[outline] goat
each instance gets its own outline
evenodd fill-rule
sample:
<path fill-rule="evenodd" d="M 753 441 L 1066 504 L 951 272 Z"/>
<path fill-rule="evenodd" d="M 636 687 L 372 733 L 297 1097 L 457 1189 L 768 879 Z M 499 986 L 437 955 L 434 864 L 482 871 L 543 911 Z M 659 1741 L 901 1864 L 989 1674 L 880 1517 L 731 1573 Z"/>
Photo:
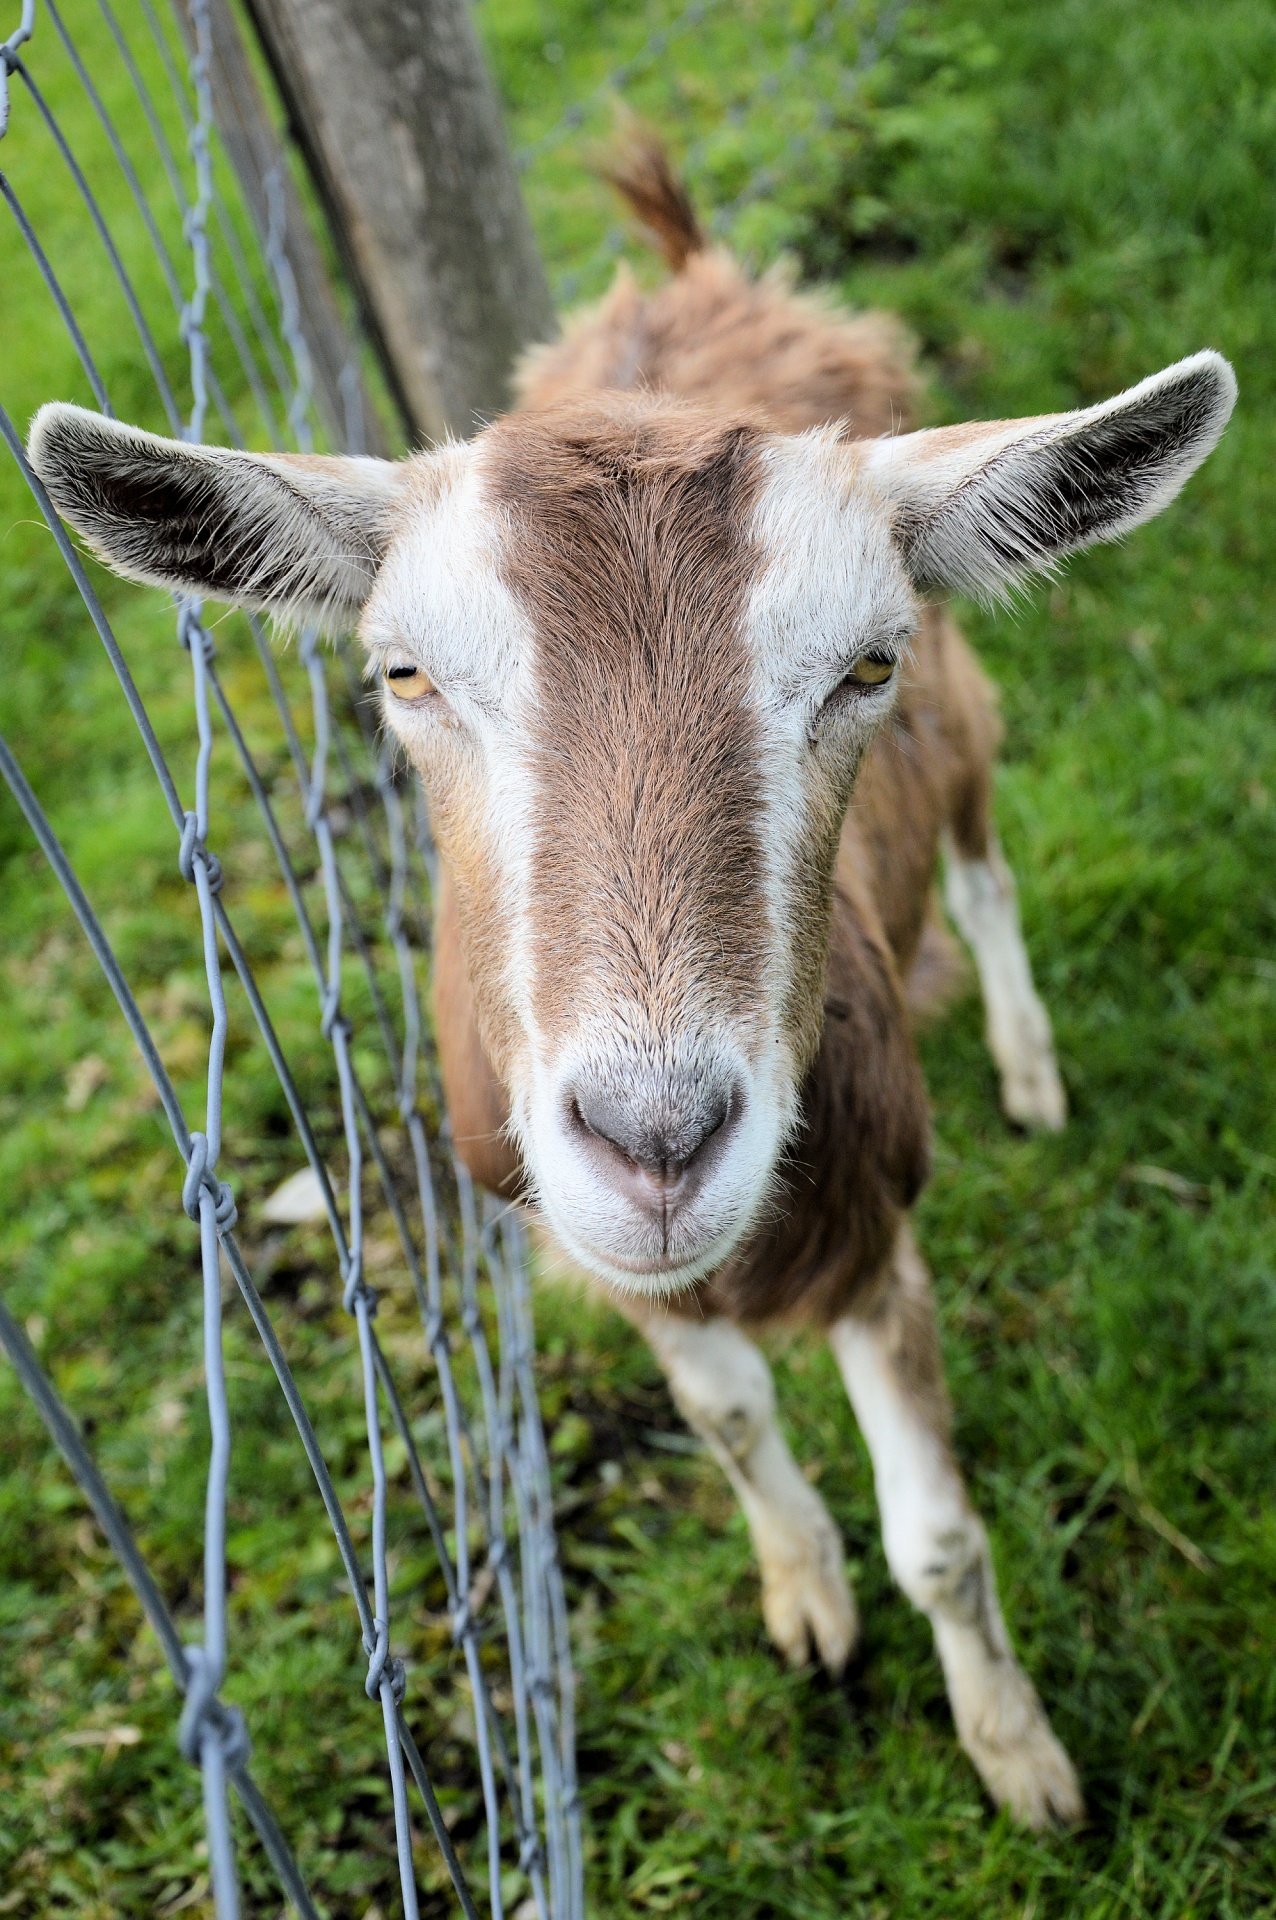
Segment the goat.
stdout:
<path fill-rule="evenodd" d="M 1025 1124 L 1062 1125 L 1065 1101 L 989 805 L 998 726 L 988 685 L 948 614 L 919 596 L 954 588 L 994 598 L 1092 542 L 1117 538 L 1166 506 L 1219 439 L 1235 400 L 1233 371 L 1217 353 L 1197 353 L 1107 402 L 1074 412 L 900 434 L 914 386 L 902 335 L 883 318 L 847 316 L 711 251 L 658 149 L 638 143 L 619 184 L 661 236 L 675 276 L 648 296 L 622 271 L 609 295 L 522 368 L 520 405 L 476 437 L 398 462 L 237 452 L 168 441 L 71 406 L 46 405 L 33 421 L 29 454 L 59 510 L 118 572 L 180 592 L 358 629 L 384 689 L 384 717 L 424 780 L 442 860 L 433 973 L 439 1045 L 456 1141 L 477 1180 L 535 1204 L 550 1242 L 605 1289 L 649 1340 L 683 1412 L 737 1490 L 760 1563 L 766 1628 L 789 1659 L 844 1667 L 858 1629 L 836 1526 L 780 1436 L 770 1369 L 746 1329 L 804 1322 L 826 1332 L 869 1447 L 891 1573 L 932 1624 L 960 1739 L 995 1801 L 1032 1827 L 1081 1818 L 1078 1780 L 1007 1637 L 985 1534 L 954 1459 L 930 1281 L 907 1220 L 928 1169 L 928 1108 L 907 1009 L 942 842 L 952 913 L 975 951 L 1007 1113 Z"/>

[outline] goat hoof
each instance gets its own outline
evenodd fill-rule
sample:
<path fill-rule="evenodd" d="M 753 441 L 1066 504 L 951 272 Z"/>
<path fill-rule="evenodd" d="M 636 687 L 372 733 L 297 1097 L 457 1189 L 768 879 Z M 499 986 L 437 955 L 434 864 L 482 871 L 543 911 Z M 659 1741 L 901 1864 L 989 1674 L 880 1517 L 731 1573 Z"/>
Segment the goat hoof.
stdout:
<path fill-rule="evenodd" d="M 840 1542 L 813 1541 L 800 1557 L 763 1569 L 763 1614 L 769 1637 L 793 1667 L 807 1665 L 813 1649 L 824 1666 L 835 1679 L 843 1672 L 859 1637 L 859 1618 L 842 1563 Z"/>
<path fill-rule="evenodd" d="M 1040 1729 L 1016 1751 L 998 1754 L 994 1760 L 984 1762 L 972 1755 L 995 1803 L 1006 1808 L 1016 1822 L 1032 1831 L 1076 1827 L 1084 1818 L 1085 1808 L 1074 1769 L 1068 1755 L 1044 1721 Z"/>
<path fill-rule="evenodd" d="M 1069 1757 L 1053 1731 L 1029 1681 L 1019 1672 L 1005 1690 L 1012 1696 L 963 1732 L 962 1743 L 996 1805 L 1005 1808 L 1016 1822 L 1033 1831 L 1072 1827 L 1083 1821 L 1085 1809 L 1076 1774 Z"/>
<path fill-rule="evenodd" d="M 1061 1132 L 1068 1116 L 1066 1094 L 1053 1055 L 1046 1053 L 1036 1059 L 1022 1062 L 1014 1072 L 1003 1075 L 1001 1094 L 1003 1112 L 1012 1123 L 1028 1131 Z"/>

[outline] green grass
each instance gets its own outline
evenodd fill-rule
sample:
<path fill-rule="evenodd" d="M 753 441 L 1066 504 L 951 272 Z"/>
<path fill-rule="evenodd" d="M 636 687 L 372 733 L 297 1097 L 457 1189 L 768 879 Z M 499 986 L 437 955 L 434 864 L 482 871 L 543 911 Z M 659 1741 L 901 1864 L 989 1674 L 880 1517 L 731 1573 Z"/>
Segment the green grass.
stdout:
<path fill-rule="evenodd" d="M 1078 1836 L 1030 1839 L 991 1814 L 956 1743 L 925 1626 L 889 1587 L 863 1452 L 826 1351 L 799 1339 L 776 1356 L 785 1424 L 844 1531 L 866 1624 L 863 1654 L 845 1685 L 785 1671 L 765 1643 L 745 1529 L 711 1463 L 686 1450 L 654 1364 L 619 1319 L 546 1289 L 539 1312 L 578 1646 L 592 1910 L 601 1916 L 689 1909 L 698 1915 L 1177 1920 L 1276 1913 L 1276 1324 L 1272 1038 L 1276 1017 L 1276 589 L 1265 541 L 1276 514 L 1276 331 L 1270 182 L 1276 173 L 1276 15 L 1255 0 L 940 1 L 904 15 L 892 49 L 810 149 L 797 144 L 832 64 L 822 44 L 759 108 L 730 114 L 812 19 L 783 0 L 746 0 L 672 43 L 625 91 L 691 154 L 700 193 L 729 202 L 760 162 L 791 153 L 776 194 L 741 211 L 736 237 L 760 260 L 786 249 L 807 274 L 903 314 L 922 342 L 936 420 L 1039 410 L 1099 397 L 1204 344 L 1236 362 L 1242 399 L 1227 439 L 1175 509 L 1120 548 L 1086 557 L 1011 618 L 962 614 L 1002 692 L 1008 731 L 998 810 L 1074 1108 L 1062 1139 L 1020 1140 L 1002 1124 L 973 1001 L 926 1038 L 937 1162 L 917 1223 L 939 1287 L 960 1454 L 991 1532 L 1012 1632 L 1083 1777 L 1091 1818 Z M 193 1237 L 179 1210 L 176 1167 L 113 1009 L 10 801 L 0 797 L 0 1281 L 80 1415 L 178 1610 L 194 1631 L 204 1450 Z M 175 1756 L 172 1693 L 128 1594 L 15 1385 L 0 1373 L 0 1913 L 149 1916 L 197 1886 L 198 1784 Z M 233 1487 L 233 1681 L 255 1727 L 259 1768 L 334 1916 L 395 1912 L 385 1799 L 355 1644 L 305 1472 L 243 1324 L 231 1316 L 232 1393 L 245 1453 Z M 205 1043 L 193 918 L 168 829 L 97 646 L 12 474 L 0 465 L 0 716 L 105 915 L 194 1110 Z M 520 142 L 534 139 L 676 9 L 567 0 L 483 0 L 480 17 Z M 270 1299 L 355 1512 L 365 1479 L 352 1352 L 321 1246 L 298 1236 L 270 1281 Z M 296 1044 L 313 1030 L 313 1001 L 239 787 L 225 775 L 217 795 L 234 908 Z M 607 122 L 605 106 L 530 169 L 527 191 L 552 271 L 600 287 L 606 262 L 588 263 L 615 216 L 582 161 Z M 20 420 L 44 397 L 85 397 L 9 228 L 0 224 L 1 399 Z M 60 178 L 35 152 L 23 185 L 66 260 L 120 407 L 158 425 L 137 353 L 87 252 Z M 467 1758 L 424 1554 L 398 1501 L 396 1587 L 422 1692 L 441 1691 L 434 1761 L 464 1819 Z M 235 1032 L 226 1156 L 246 1211 L 296 1159 L 267 1077 L 242 1027 Z M 188 671 L 162 604 L 102 582 L 163 737 L 190 779 Z M 428 1419 L 428 1381 L 402 1295 L 390 1285 L 386 1327 Z M 266 751 L 268 726 L 242 636 L 225 629 L 226 668 Z M 67 1743 L 67 1734 L 126 1723 L 141 1737 L 115 1749 Z M 19 178 L 29 118 L 17 93 L 3 163 Z M 309 1084 L 332 1131 L 331 1091 L 313 1045 Z M 85 114 L 64 74 L 58 103 L 88 140 Z M 100 187 L 127 229 L 128 207 L 103 166 Z M 1132 1170 L 1179 1175 L 1181 1197 Z"/>

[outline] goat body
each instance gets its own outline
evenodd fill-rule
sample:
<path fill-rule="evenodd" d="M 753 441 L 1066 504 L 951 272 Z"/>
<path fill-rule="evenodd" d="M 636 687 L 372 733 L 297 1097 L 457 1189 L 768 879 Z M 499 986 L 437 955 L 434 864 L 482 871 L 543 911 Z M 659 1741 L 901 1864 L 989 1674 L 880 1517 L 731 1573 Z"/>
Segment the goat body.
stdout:
<path fill-rule="evenodd" d="M 659 148 L 636 139 L 616 182 L 661 239 L 674 277 L 647 295 L 623 271 L 603 302 L 526 362 L 519 407 L 471 441 L 395 463 L 236 452 L 163 440 L 72 407 L 46 406 L 33 424 L 29 455 L 59 509 L 120 572 L 180 591 L 352 624 L 384 679 L 385 717 L 423 777 L 441 854 L 434 974 L 439 1049 L 458 1151 L 487 1188 L 537 1201 L 546 1235 L 643 1330 L 681 1407 L 739 1493 L 760 1563 L 767 1629 L 789 1658 L 845 1665 L 857 1625 L 836 1527 L 779 1433 L 770 1369 L 745 1327 L 803 1320 L 826 1333 L 869 1447 L 891 1571 L 932 1623 L 960 1736 L 993 1797 L 1033 1826 L 1080 1817 L 1077 1781 L 1006 1635 L 986 1538 L 955 1464 L 930 1284 L 906 1215 L 926 1176 L 929 1115 L 908 1010 L 943 972 L 931 898 L 942 847 L 950 912 L 975 953 L 1006 1112 L 1022 1125 L 1062 1126 L 1065 1100 L 989 809 L 998 724 L 990 688 L 948 614 L 917 595 L 956 587 L 992 595 L 1094 540 L 1115 538 L 1166 506 L 1223 432 L 1236 387 L 1225 361 L 1203 352 L 1105 403 L 1074 413 L 905 433 L 916 387 L 903 334 L 886 318 L 847 316 L 773 277 L 754 283 L 705 239 Z"/>
<path fill-rule="evenodd" d="M 628 1298 L 617 1301 L 649 1338 L 686 1416 L 724 1467 L 742 1499 L 762 1567 L 767 1625 L 790 1658 L 805 1659 L 811 1639 L 835 1671 L 847 1658 L 857 1629 L 835 1525 L 791 1458 L 776 1424 L 769 1368 L 738 1327 L 798 1318 L 828 1328 L 874 1451 L 883 1503 L 902 1469 L 914 1485 L 894 1499 L 901 1510 L 926 1486 L 921 1522 L 887 1531 L 896 1576 L 935 1623 L 964 1740 L 991 1791 L 1031 1824 L 1078 1818 L 1082 1806 L 1071 1767 L 1008 1644 L 983 1531 L 969 1504 L 948 1444 L 950 1417 L 927 1274 L 903 1221 L 928 1172 L 928 1104 L 910 1029 L 907 986 L 928 932 L 937 857 L 946 838 L 956 883 L 994 903 L 993 924 L 973 929 L 1010 1110 L 1021 1123 L 1059 1128 L 1066 1112 L 1047 1021 L 1030 981 L 1009 873 L 1000 857 L 990 815 L 992 768 L 1000 733 L 991 686 L 949 615 L 933 606 L 922 612 L 891 716 L 866 753 L 837 845 L 820 1044 L 801 1091 L 801 1118 L 760 1223 L 724 1263 L 655 1311 Z M 783 433 L 842 423 L 859 439 L 907 425 L 916 393 L 910 354 L 899 328 L 883 316 L 843 316 L 822 299 L 796 295 L 779 275 L 751 282 L 727 253 L 709 251 L 658 149 L 637 150 L 616 183 L 660 237 L 676 276 L 646 296 L 623 267 L 606 299 L 525 361 L 518 384 L 521 409 L 555 416 L 600 394 L 663 395 Z M 498 1193 L 521 1192 L 526 1176 L 511 1136 L 508 1095 L 483 1052 L 452 891 L 445 877 L 436 926 L 436 1028 L 456 1139 L 474 1177 Z"/>

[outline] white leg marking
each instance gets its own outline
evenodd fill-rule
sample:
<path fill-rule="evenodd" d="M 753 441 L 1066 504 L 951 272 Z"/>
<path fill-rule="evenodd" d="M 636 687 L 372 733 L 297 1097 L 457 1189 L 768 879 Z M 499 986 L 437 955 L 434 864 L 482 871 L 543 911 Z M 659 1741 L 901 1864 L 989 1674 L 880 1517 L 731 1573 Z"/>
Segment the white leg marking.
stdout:
<path fill-rule="evenodd" d="M 1014 878 L 994 837 L 986 860 L 964 859 L 950 843 L 945 849 L 945 899 L 950 914 L 974 955 L 985 1005 L 988 1045 L 1001 1075 L 1003 1108 L 1010 1119 L 1026 1127 L 1060 1131 L 1066 1119 L 1066 1097 L 1056 1062 L 1048 1015 L 1035 989 L 1022 936 Z"/>
<path fill-rule="evenodd" d="M 1014 1658 L 1000 1609 L 986 1536 L 946 1444 L 920 1397 L 907 1391 L 908 1355 L 901 1353 L 930 1296 L 927 1273 L 905 1228 L 896 1251 L 897 1283 L 910 1311 L 892 1314 L 890 1306 L 872 1320 L 846 1315 L 830 1328 L 830 1341 L 871 1455 L 887 1558 L 896 1582 L 931 1621 L 960 1740 L 995 1802 L 1033 1829 L 1079 1820 L 1084 1809 L 1071 1762 L 1053 1734 L 1033 1686 Z"/>
<path fill-rule="evenodd" d="M 858 1622 L 845 1571 L 842 1541 L 823 1501 L 801 1473 L 776 1423 L 774 1383 L 765 1357 L 739 1329 L 723 1318 L 698 1323 L 671 1315 L 646 1319 L 641 1329 L 664 1368 L 679 1409 L 716 1458 L 733 1485 L 746 1517 L 762 1575 L 764 1620 L 772 1640 L 795 1666 L 807 1661 L 812 1638 L 823 1664 L 836 1674 L 843 1669 L 857 1637 Z"/>

